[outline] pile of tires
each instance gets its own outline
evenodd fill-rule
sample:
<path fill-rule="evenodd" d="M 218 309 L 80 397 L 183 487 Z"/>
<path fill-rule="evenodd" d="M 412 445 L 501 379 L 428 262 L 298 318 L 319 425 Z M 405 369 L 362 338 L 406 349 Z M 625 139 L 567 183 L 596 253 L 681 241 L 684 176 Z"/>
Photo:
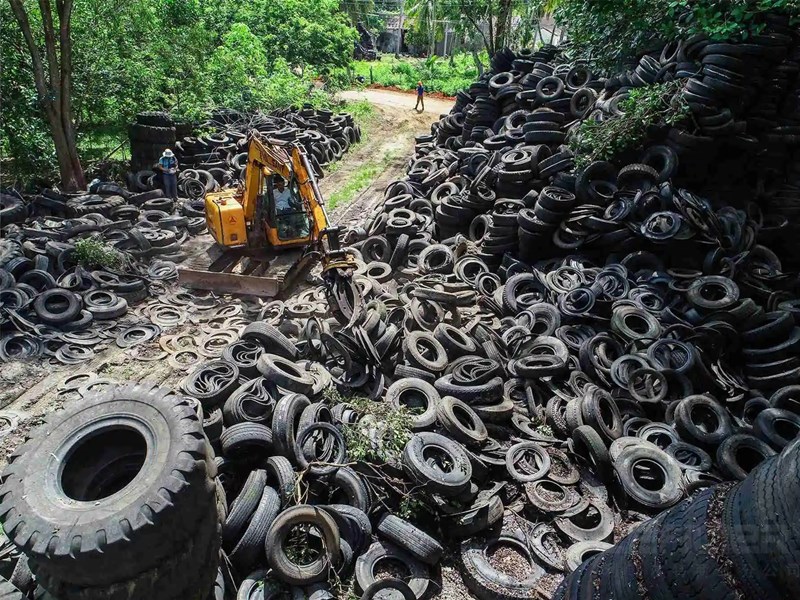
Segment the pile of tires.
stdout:
<path fill-rule="evenodd" d="M 349 113 L 336 114 L 327 110 L 317 110 L 309 106 L 299 109 L 287 109 L 268 115 L 260 113 L 246 113 L 222 109 L 214 110 L 202 128 L 209 129 L 214 133 L 195 137 L 187 135 L 174 140 L 169 147 L 175 151 L 180 167 L 178 187 L 182 197 L 200 199 L 208 192 L 235 185 L 243 178 L 247 162 L 249 136 L 256 133 L 268 139 L 297 143 L 305 149 L 317 177 L 323 177 L 323 167 L 341 158 L 351 145 L 361 139 L 360 128 Z M 149 164 L 129 175 L 129 188 L 133 191 L 145 191 L 158 187 L 158 177 Z"/>
<path fill-rule="evenodd" d="M 177 122 L 167 113 L 159 111 L 137 113 L 134 123 L 130 124 L 128 130 L 131 152 L 131 168 L 135 171 L 151 168 L 159 159 L 166 148 L 174 148 L 176 140 L 191 134 L 191 124 Z"/>
<path fill-rule="evenodd" d="M 221 529 L 227 508 L 224 497 L 215 482 L 216 468 L 194 403 L 158 388 L 129 385 L 114 387 L 85 399 L 51 415 L 9 459 L 0 489 L 0 521 L 7 536 L 25 555 L 39 589 L 36 596 L 68 600 L 107 599 L 150 600 L 154 598 L 207 600 L 217 578 Z"/>
<path fill-rule="evenodd" d="M 61 364 L 76 364 L 94 357 L 93 347 L 120 333 L 116 329 L 131 306 L 145 299 L 148 295 L 162 293 L 165 283 L 177 279 L 176 264 L 186 257 L 182 247 L 190 237 L 206 230 L 203 206 L 187 200 L 179 205 L 158 190 L 133 195 L 114 183 L 95 183 L 88 193 L 64 194 L 47 189 L 40 194 L 23 197 L 25 212 L 37 215 L 15 224 L 4 225 L 0 249 L 0 362 L 46 355 Z M 90 257 L 81 255 L 76 246 L 86 239 L 98 240 L 118 253 L 119 264 L 107 266 L 85 263 Z"/>
<path fill-rule="evenodd" d="M 771 458 L 740 483 L 721 485 L 705 489 L 637 528 L 612 548 L 601 552 L 596 547 L 568 578 L 564 580 L 552 599 L 582 598 L 597 591 L 602 598 L 630 599 L 664 597 L 710 600 L 741 598 L 791 598 L 795 595 L 797 555 L 800 549 L 793 513 L 800 494 L 796 478 L 800 449 L 800 442 L 795 442 L 785 449 L 780 456 Z"/>

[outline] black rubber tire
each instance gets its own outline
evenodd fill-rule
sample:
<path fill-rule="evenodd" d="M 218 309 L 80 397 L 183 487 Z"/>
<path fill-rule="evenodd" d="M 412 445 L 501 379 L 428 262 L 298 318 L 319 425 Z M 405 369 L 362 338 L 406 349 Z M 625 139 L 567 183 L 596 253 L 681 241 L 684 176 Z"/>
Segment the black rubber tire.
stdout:
<path fill-rule="evenodd" d="M 270 485 L 277 490 L 281 499 L 281 505 L 284 508 L 291 504 L 295 496 L 295 488 L 297 480 L 297 476 L 291 463 L 286 457 L 280 456 L 272 456 L 267 460 L 265 468 Z"/>
<path fill-rule="evenodd" d="M 26 600 L 26 595 L 11 583 L 3 578 L 0 578 L 0 600 Z"/>
<path fill-rule="evenodd" d="M 8 581 L 18 590 L 22 591 L 26 596 L 34 590 L 35 586 L 34 576 L 29 566 L 28 558 L 22 555 L 18 560 Z M 0 600 L 4 598 L 1 590 L 0 592 Z"/>
<path fill-rule="evenodd" d="M 400 593 L 404 600 L 416 600 L 417 596 L 407 583 L 399 579 L 393 578 L 382 578 L 377 580 L 368 587 L 361 596 L 361 600 L 372 600 L 380 592 L 386 590 L 394 590 Z"/>
<path fill-rule="evenodd" d="M 716 457 L 717 466 L 726 477 L 733 480 L 744 480 L 751 471 L 767 458 L 776 454 L 774 450 L 763 441 L 751 435 L 745 434 L 734 434 L 729 437 L 717 448 Z M 740 458 L 743 452 L 747 453 L 747 463 L 743 465 Z"/>
<path fill-rule="evenodd" d="M 503 528 L 498 532 L 483 536 L 474 537 L 461 543 L 459 554 L 460 572 L 468 589 L 479 598 L 487 600 L 519 600 L 536 597 L 536 587 L 539 579 L 545 572 L 533 555 L 522 531 L 504 524 Z M 498 539 L 500 544 L 512 547 L 530 562 L 530 568 L 517 575 L 504 572 L 494 566 L 489 558 L 489 550 L 498 543 Z"/>
<path fill-rule="evenodd" d="M 273 354 L 265 353 L 258 358 L 257 367 L 264 378 L 274 383 L 280 388 L 301 394 L 308 394 L 312 392 L 314 387 L 314 380 L 308 373 L 296 367 L 294 361 Z"/>
<path fill-rule="evenodd" d="M 223 547 L 227 550 L 232 548 L 241 535 L 257 507 L 266 485 L 267 477 L 266 471 L 258 469 L 251 471 L 241 490 L 231 505 L 222 530 L 222 539 Z"/>
<path fill-rule="evenodd" d="M 446 396 L 440 400 L 437 409 L 437 416 L 440 423 L 455 440 L 469 446 L 481 446 L 488 438 L 488 431 L 480 416 L 466 403 L 456 398 Z M 459 418 L 460 413 L 463 418 Z"/>
<path fill-rule="evenodd" d="M 272 523 L 265 539 L 265 543 L 267 564 L 272 568 L 275 576 L 288 584 L 305 586 L 326 579 L 330 568 L 336 569 L 342 561 L 339 530 L 333 518 L 323 509 L 307 505 L 297 505 L 284 510 Z M 322 537 L 326 552 L 321 554 L 318 559 L 308 564 L 299 565 L 290 561 L 283 548 L 283 542 L 294 525 L 309 524 L 317 528 Z"/>
<path fill-rule="evenodd" d="M 238 387 L 239 372 L 237 367 L 232 363 L 219 359 L 206 362 L 192 372 L 185 380 L 182 385 L 182 389 L 188 395 L 199 400 L 205 410 L 211 410 L 224 404 L 233 391 Z"/>
<path fill-rule="evenodd" d="M 674 413 L 675 427 L 682 439 L 687 442 L 706 449 L 715 448 L 732 434 L 732 426 L 730 418 L 724 408 L 713 397 L 702 395 L 693 395 L 685 398 L 677 405 Z M 702 427 L 695 422 L 698 417 L 703 415 L 714 423 L 713 430 L 706 426 Z"/>
<path fill-rule="evenodd" d="M 676 599 L 697 600 L 712 598 L 723 600 L 733 600 L 738 597 L 726 581 L 715 558 L 709 555 L 710 543 L 707 526 L 709 507 L 716 493 L 715 489 L 705 489 L 670 510 L 664 519 L 662 535 L 659 544 L 664 581 Z"/>
<path fill-rule="evenodd" d="M 241 335 L 241 339 L 253 339 L 261 343 L 267 353 L 277 355 L 287 359 L 297 359 L 297 349 L 294 343 L 276 328 L 268 323 L 259 321 L 250 324 L 246 326 Z"/>
<path fill-rule="evenodd" d="M 273 414 L 272 423 L 273 439 L 275 454 L 287 457 L 294 466 L 298 465 L 298 458 L 295 453 L 295 446 L 296 424 L 303 411 L 311 403 L 306 396 L 299 394 L 288 394 L 277 403 Z"/>
<path fill-rule="evenodd" d="M 759 413 L 755 420 L 753 427 L 753 431 L 754 435 L 769 444 L 775 451 L 779 452 L 797 438 L 800 433 L 800 415 L 797 415 L 787 410 L 768 408 Z"/>
<path fill-rule="evenodd" d="M 40 564 L 36 568 L 36 577 L 39 584 L 60 600 L 142 600 L 157 598 L 176 600 L 185 598 L 199 600 L 206 598 L 216 576 L 219 557 L 219 526 L 216 516 L 216 507 L 212 507 L 212 511 L 193 527 L 190 536 L 172 553 L 161 560 L 153 567 L 125 580 L 104 586 L 78 586 L 66 583 L 53 577 Z"/>
<path fill-rule="evenodd" d="M 601 480 L 605 482 L 609 481 L 611 474 L 611 463 L 609 453 L 601 437 L 595 430 L 588 426 L 583 425 L 572 431 L 572 440 L 574 452 L 585 459 L 592 467 L 594 472 Z"/>
<path fill-rule="evenodd" d="M 220 438 L 223 455 L 227 458 L 239 456 L 251 456 L 255 455 L 268 456 L 273 448 L 273 435 L 269 427 L 258 423 L 239 423 L 224 430 Z"/>
<path fill-rule="evenodd" d="M 406 335 L 404 342 L 405 354 L 409 363 L 418 368 L 431 372 L 437 373 L 443 371 L 447 367 L 448 361 L 448 356 L 444 347 L 431 333 L 424 331 L 415 331 Z M 420 349 L 420 347 L 432 352 L 433 356 L 426 356 Z"/>
<path fill-rule="evenodd" d="M 624 448 L 614 462 L 614 469 L 618 480 L 625 491 L 635 502 L 651 509 L 663 510 L 679 502 L 683 495 L 682 486 L 682 474 L 677 462 L 660 449 L 639 443 L 635 443 Z M 636 469 L 641 467 L 643 462 L 648 462 L 664 479 L 659 488 L 653 489 L 644 486 L 636 478 Z"/>
<path fill-rule="evenodd" d="M 377 524 L 377 531 L 388 540 L 407 551 L 418 559 L 430 565 L 438 565 L 444 551 L 442 545 L 423 531 L 412 524 L 396 516 L 387 514 L 380 519 Z"/>
<path fill-rule="evenodd" d="M 339 467 L 334 475 L 333 484 L 344 496 L 343 500 L 347 499 L 344 503 L 360 510 L 365 513 L 369 513 L 371 502 L 369 490 L 366 483 L 359 474 L 349 467 Z M 334 494 L 331 495 L 335 498 Z"/>
<path fill-rule="evenodd" d="M 399 409 L 404 406 L 411 411 L 410 426 L 412 430 L 420 430 L 428 428 L 434 424 L 436 420 L 437 411 L 441 398 L 433 385 L 420 379 L 411 378 L 397 379 L 386 391 L 384 401 Z M 412 410 L 422 408 L 421 413 Z"/>
<path fill-rule="evenodd" d="M 472 466 L 468 456 L 462 447 L 456 442 L 439 434 L 428 432 L 421 432 L 412 436 L 404 449 L 402 459 L 405 470 L 414 480 L 426 486 L 431 492 L 435 492 L 447 497 L 457 496 L 468 489 L 472 473 Z M 424 453 L 424 449 L 431 449 L 446 456 L 452 468 L 447 472 L 435 465 L 430 465 Z"/>
<path fill-rule="evenodd" d="M 36 297 L 33 304 L 33 308 L 39 320 L 50 325 L 59 326 L 74 320 L 80 313 L 83 307 L 82 297 L 72 291 L 60 288 L 53 288 L 44 291 Z M 55 310 L 47 305 L 54 301 L 58 303 L 58 309 Z"/>
<path fill-rule="evenodd" d="M 238 572 L 249 572 L 259 561 L 259 557 L 263 551 L 268 529 L 280 512 L 281 501 L 277 492 L 270 487 L 265 487 L 259 502 L 246 529 L 229 555 L 229 559 Z"/>
<path fill-rule="evenodd" d="M 8 537 L 38 563 L 46 566 L 50 575 L 75 584 L 104 585 L 129 578 L 157 565 L 161 559 L 179 549 L 196 521 L 215 505 L 216 487 L 212 477 L 216 471 L 197 413 L 189 403 L 160 388 L 130 385 L 107 388 L 53 414 L 9 460 L 0 490 L 0 520 Z M 124 479 L 108 480 L 110 468 L 126 465 L 140 468 L 123 497 L 113 493 L 104 499 L 101 483 L 123 485 Z M 104 443 L 90 452 L 86 445 L 75 445 L 93 431 L 90 441 Z M 67 493 L 93 501 L 92 508 L 70 499 Z M 50 477 L 63 482 L 58 488 L 43 482 Z M 79 459 L 80 471 L 70 461 Z M 164 493 L 169 494 L 170 502 L 164 502 Z"/>
<path fill-rule="evenodd" d="M 3 225 L 22 222 L 27 217 L 28 211 L 24 201 L 14 196 L 8 194 L 0 193 L 0 221 Z"/>
<path fill-rule="evenodd" d="M 211 443 L 218 441 L 223 431 L 223 415 L 221 409 L 215 408 L 203 421 L 203 428 L 207 438 Z"/>
<path fill-rule="evenodd" d="M 358 587 L 363 590 L 368 589 L 377 580 L 375 572 L 379 562 L 389 559 L 402 563 L 411 575 L 406 581 L 413 592 L 416 598 L 423 598 L 430 584 L 429 575 L 429 568 L 423 563 L 415 558 L 405 551 L 387 542 L 375 542 L 356 560 L 355 577 Z"/>

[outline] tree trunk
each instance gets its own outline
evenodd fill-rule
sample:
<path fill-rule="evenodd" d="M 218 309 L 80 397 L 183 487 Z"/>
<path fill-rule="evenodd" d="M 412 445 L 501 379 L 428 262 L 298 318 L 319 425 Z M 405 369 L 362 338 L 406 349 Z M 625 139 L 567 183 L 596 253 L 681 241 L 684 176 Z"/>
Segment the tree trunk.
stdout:
<path fill-rule="evenodd" d="M 480 59 L 477 51 L 473 49 L 472 54 L 474 62 L 478 71 L 478 76 L 482 76 L 484 72 L 484 66 Z"/>
<path fill-rule="evenodd" d="M 86 184 L 85 177 L 78 153 L 71 108 L 72 76 L 70 22 L 73 4 L 72 0 L 56 0 L 59 26 L 58 44 L 56 40 L 53 13 L 49 0 L 39 0 L 47 64 L 46 72 L 38 44 L 32 32 L 28 15 L 21 0 L 9 0 L 12 11 L 25 39 L 31 59 L 31 63 L 38 100 L 48 124 L 55 149 L 58 163 L 62 189 L 72 191 L 85 188 Z"/>
<path fill-rule="evenodd" d="M 467 19 L 472 26 L 481 37 L 490 59 L 493 54 L 493 46 L 492 41 L 488 39 L 481 28 L 479 22 L 475 20 L 475 19 L 470 12 L 470 8 L 464 0 L 459 0 L 459 7 L 463 16 Z M 491 37 L 492 26 L 491 19 L 491 11 L 489 11 L 488 26 L 489 32 Z M 477 57 L 477 53 L 473 50 L 473 55 L 477 64 L 482 65 Z M 482 74 L 482 69 L 479 70 Z"/>

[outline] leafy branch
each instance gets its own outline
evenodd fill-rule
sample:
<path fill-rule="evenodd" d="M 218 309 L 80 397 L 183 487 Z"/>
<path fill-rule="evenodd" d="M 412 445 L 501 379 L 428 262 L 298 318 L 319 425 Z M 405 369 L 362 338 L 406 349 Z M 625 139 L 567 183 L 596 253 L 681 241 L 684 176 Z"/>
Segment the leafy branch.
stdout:
<path fill-rule="evenodd" d="M 595 161 L 612 159 L 622 153 L 643 143 L 651 126 L 670 126 L 685 120 L 690 114 L 688 105 L 680 92 L 684 86 L 682 80 L 633 89 L 628 97 L 619 103 L 620 114 L 602 121 L 584 120 L 570 139 L 570 145 L 576 156 L 576 166 L 580 169 Z"/>

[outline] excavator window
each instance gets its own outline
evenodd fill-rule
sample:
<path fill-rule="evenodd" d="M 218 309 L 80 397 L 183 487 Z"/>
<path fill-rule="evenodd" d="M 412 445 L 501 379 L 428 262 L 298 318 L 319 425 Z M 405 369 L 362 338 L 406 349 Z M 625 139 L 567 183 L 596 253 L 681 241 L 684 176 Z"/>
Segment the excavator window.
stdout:
<path fill-rule="evenodd" d="M 284 240 L 291 240 L 308 237 L 309 233 L 309 219 L 304 207 L 297 182 L 293 179 L 288 183 L 279 175 L 274 175 L 270 178 L 272 196 L 271 211 L 272 220 L 276 227 L 279 239 Z"/>

